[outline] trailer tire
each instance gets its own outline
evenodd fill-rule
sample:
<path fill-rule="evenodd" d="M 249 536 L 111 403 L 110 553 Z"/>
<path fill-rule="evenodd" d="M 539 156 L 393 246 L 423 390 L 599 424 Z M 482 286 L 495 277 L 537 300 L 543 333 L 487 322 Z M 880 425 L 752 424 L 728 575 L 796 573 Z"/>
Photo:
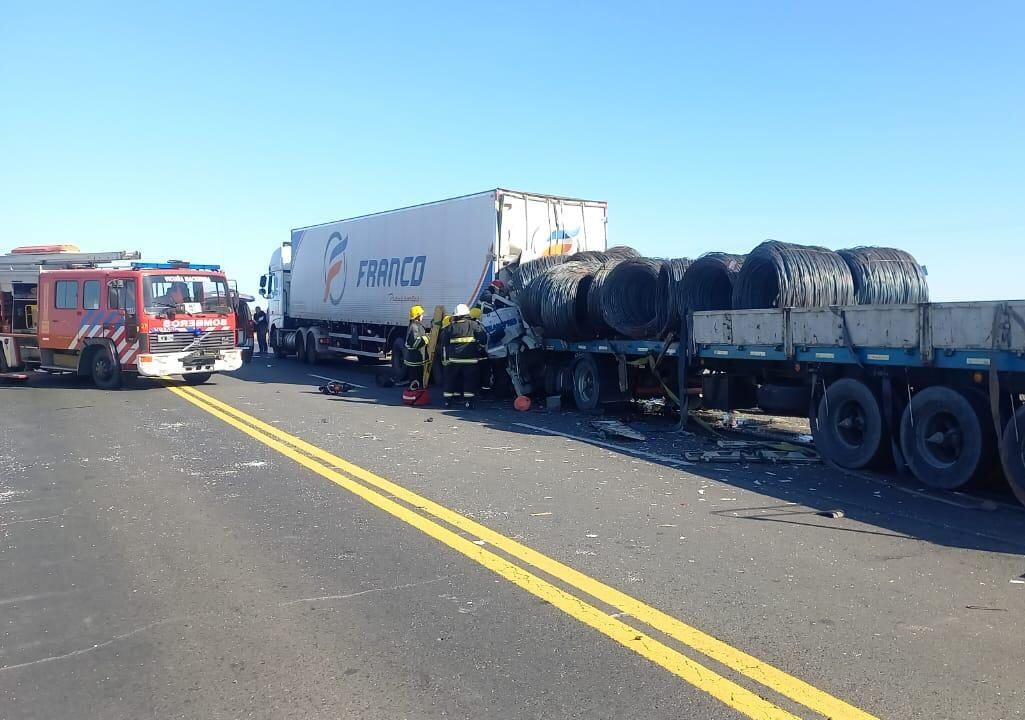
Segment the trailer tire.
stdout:
<path fill-rule="evenodd" d="M 212 377 L 213 373 L 209 372 L 203 372 L 199 373 L 190 373 L 183 376 L 183 381 L 185 385 L 194 386 L 204 384 Z"/>
<path fill-rule="evenodd" d="M 757 388 L 756 396 L 758 407 L 764 412 L 770 415 L 793 417 L 806 417 L 811 393 L 811 388 L 807 385 L 762 384 Z"/>
<path fill-rule="evenodd" d="M 1009 419 L 1005 426 L 1002 437 L 1001 460 L 1006 480 L 1012 491 L 1021 504 L 1025 506 L 1025 407 L 1022 407 Z"/>
<path fill-rule="evenodd" d="M 301 330 L 297 330 L 294 335 L 294 340 L 296 356 L 296 360 L 300 362 L 305 362 L 305 332 Z"/>
<path fill-rule="evenodd" d="M 100 389 L 108 390 L 120 388 L 122 382 L 122 374 L 120 364 L 105 345 L 95 345 L 88 357 L 88 366 L 93 383 Z"/>
<path fill-rule="evenodd" d="M 319 360 L 317 349 L 317 339 L 314 333 L 311 332 L 306 335 L 306 340 L 304 344 L 305 353 L 305 357 L 303 358 L 307 364 L 314 366 L 318 364 Z"/>
<path fill-rule="evenodd" d="M 574 402 L 579 410 L 587 412 L 597 410 L 601 402 L 603 380 L 607 379 L 607 373 L 603 374 L 595 357 L 590 354 L 582 354 L 575 362 L 572 373 L 572 390 Z"/>
<path fill-rule="evenodd" d="M 987 475 L 994 452 L 993 439 L 995 432 L 987 432 L 979 413 L 981 398 L 971 398 L 954 388 L 943 386 L 931 386 L 917 393 L 903 413 L 900 435 L 901 449 L 909 467 L 916 478 L 929 487 L 948 490 L 958 489 Z"/>
<path fill-rule="evenodd" d="M 831 384 L 818 403 L 817 425 L 812 431 L 818 451 L 827 459 L 843 468 L 855 470 L 864 468 L 880 461 L 888 444 L 883 417 L 878 399 L 868 386 L 859 381 L 849 378 L 843 378 Z"/>

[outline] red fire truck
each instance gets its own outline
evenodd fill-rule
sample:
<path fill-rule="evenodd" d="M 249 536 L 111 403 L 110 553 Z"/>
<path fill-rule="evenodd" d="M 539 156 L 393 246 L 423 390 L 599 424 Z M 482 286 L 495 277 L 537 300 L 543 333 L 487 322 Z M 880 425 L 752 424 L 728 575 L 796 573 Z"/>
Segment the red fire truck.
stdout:
<path fill-rule="evenodd" d="M 242 364 L 241 351 L 236 347 L 234 314 L 225 275 L 216 265 L 197 265 L 179 261 L 163 263 L 127 262 L 139 259 L 138 252 L 82 253 L 73 246 L 41 246 L 20 248 L 0 257 L 0 373 L 33 369 L 90 376 L 99 388 L 119 388 L 125 374 L 152 376 L 182 376 L 187 384 L 201 384 L 215 372 L 237 370 Z"/>

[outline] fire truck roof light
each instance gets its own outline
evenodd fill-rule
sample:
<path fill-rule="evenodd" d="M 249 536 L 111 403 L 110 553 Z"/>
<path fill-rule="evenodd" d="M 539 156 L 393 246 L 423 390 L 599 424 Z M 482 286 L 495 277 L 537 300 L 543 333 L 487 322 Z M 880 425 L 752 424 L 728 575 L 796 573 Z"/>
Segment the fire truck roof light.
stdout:
<path fill-rule="evenodd" d="M 143 263 L 138 262 L 132 263 L 131 267 L 136 270 L 147 269 L 163 269 L 167 270 L 176 269 L 187 269 L 205 271 L 220 271 L 222 266 L 214 264 L 194 264 L 182 261 L 170 261 L 165 263 L 151 263 L 147 262 Z"/>

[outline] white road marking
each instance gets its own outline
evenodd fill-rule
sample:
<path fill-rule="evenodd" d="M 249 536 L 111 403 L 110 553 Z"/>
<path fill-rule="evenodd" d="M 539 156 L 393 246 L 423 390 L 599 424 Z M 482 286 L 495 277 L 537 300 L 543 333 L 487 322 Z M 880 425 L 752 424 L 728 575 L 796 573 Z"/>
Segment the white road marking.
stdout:
<path fill-rule="evenodd" d="M 586 437 L 574 435 L 524 423 L 512 423 L 516 426 L 534 430 L 602 447 L 616 450 L 628 454 L 674 465 L 683 466 L 693 466 L 694 463 L 668 456 L 635 449 L 628 446 L 610 443 Z"/>

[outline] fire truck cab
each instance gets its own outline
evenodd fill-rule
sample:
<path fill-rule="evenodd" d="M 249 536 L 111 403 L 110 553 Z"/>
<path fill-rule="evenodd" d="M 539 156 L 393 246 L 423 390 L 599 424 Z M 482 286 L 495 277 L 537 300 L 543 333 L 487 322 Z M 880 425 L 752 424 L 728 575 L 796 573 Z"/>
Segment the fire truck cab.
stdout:
<path fill-rule="evenodd" d="M 191 384 L 203 383 L 215 372 L 236 370 L 242 365 L 241 351 L 235 345 L 235 320 L 226 278 L 217 265 L 194 265 L 186 262 L 110 264 L 139 254 L 104 254 L 122 256 L 99 262 L 63 254 L 45 259 L 20 249 L 0 259 L 0 371 L 31 369 L 88 376 L 101 388 L 118 388 L 126 373 L 147 376 L 178 375 Z"/>

